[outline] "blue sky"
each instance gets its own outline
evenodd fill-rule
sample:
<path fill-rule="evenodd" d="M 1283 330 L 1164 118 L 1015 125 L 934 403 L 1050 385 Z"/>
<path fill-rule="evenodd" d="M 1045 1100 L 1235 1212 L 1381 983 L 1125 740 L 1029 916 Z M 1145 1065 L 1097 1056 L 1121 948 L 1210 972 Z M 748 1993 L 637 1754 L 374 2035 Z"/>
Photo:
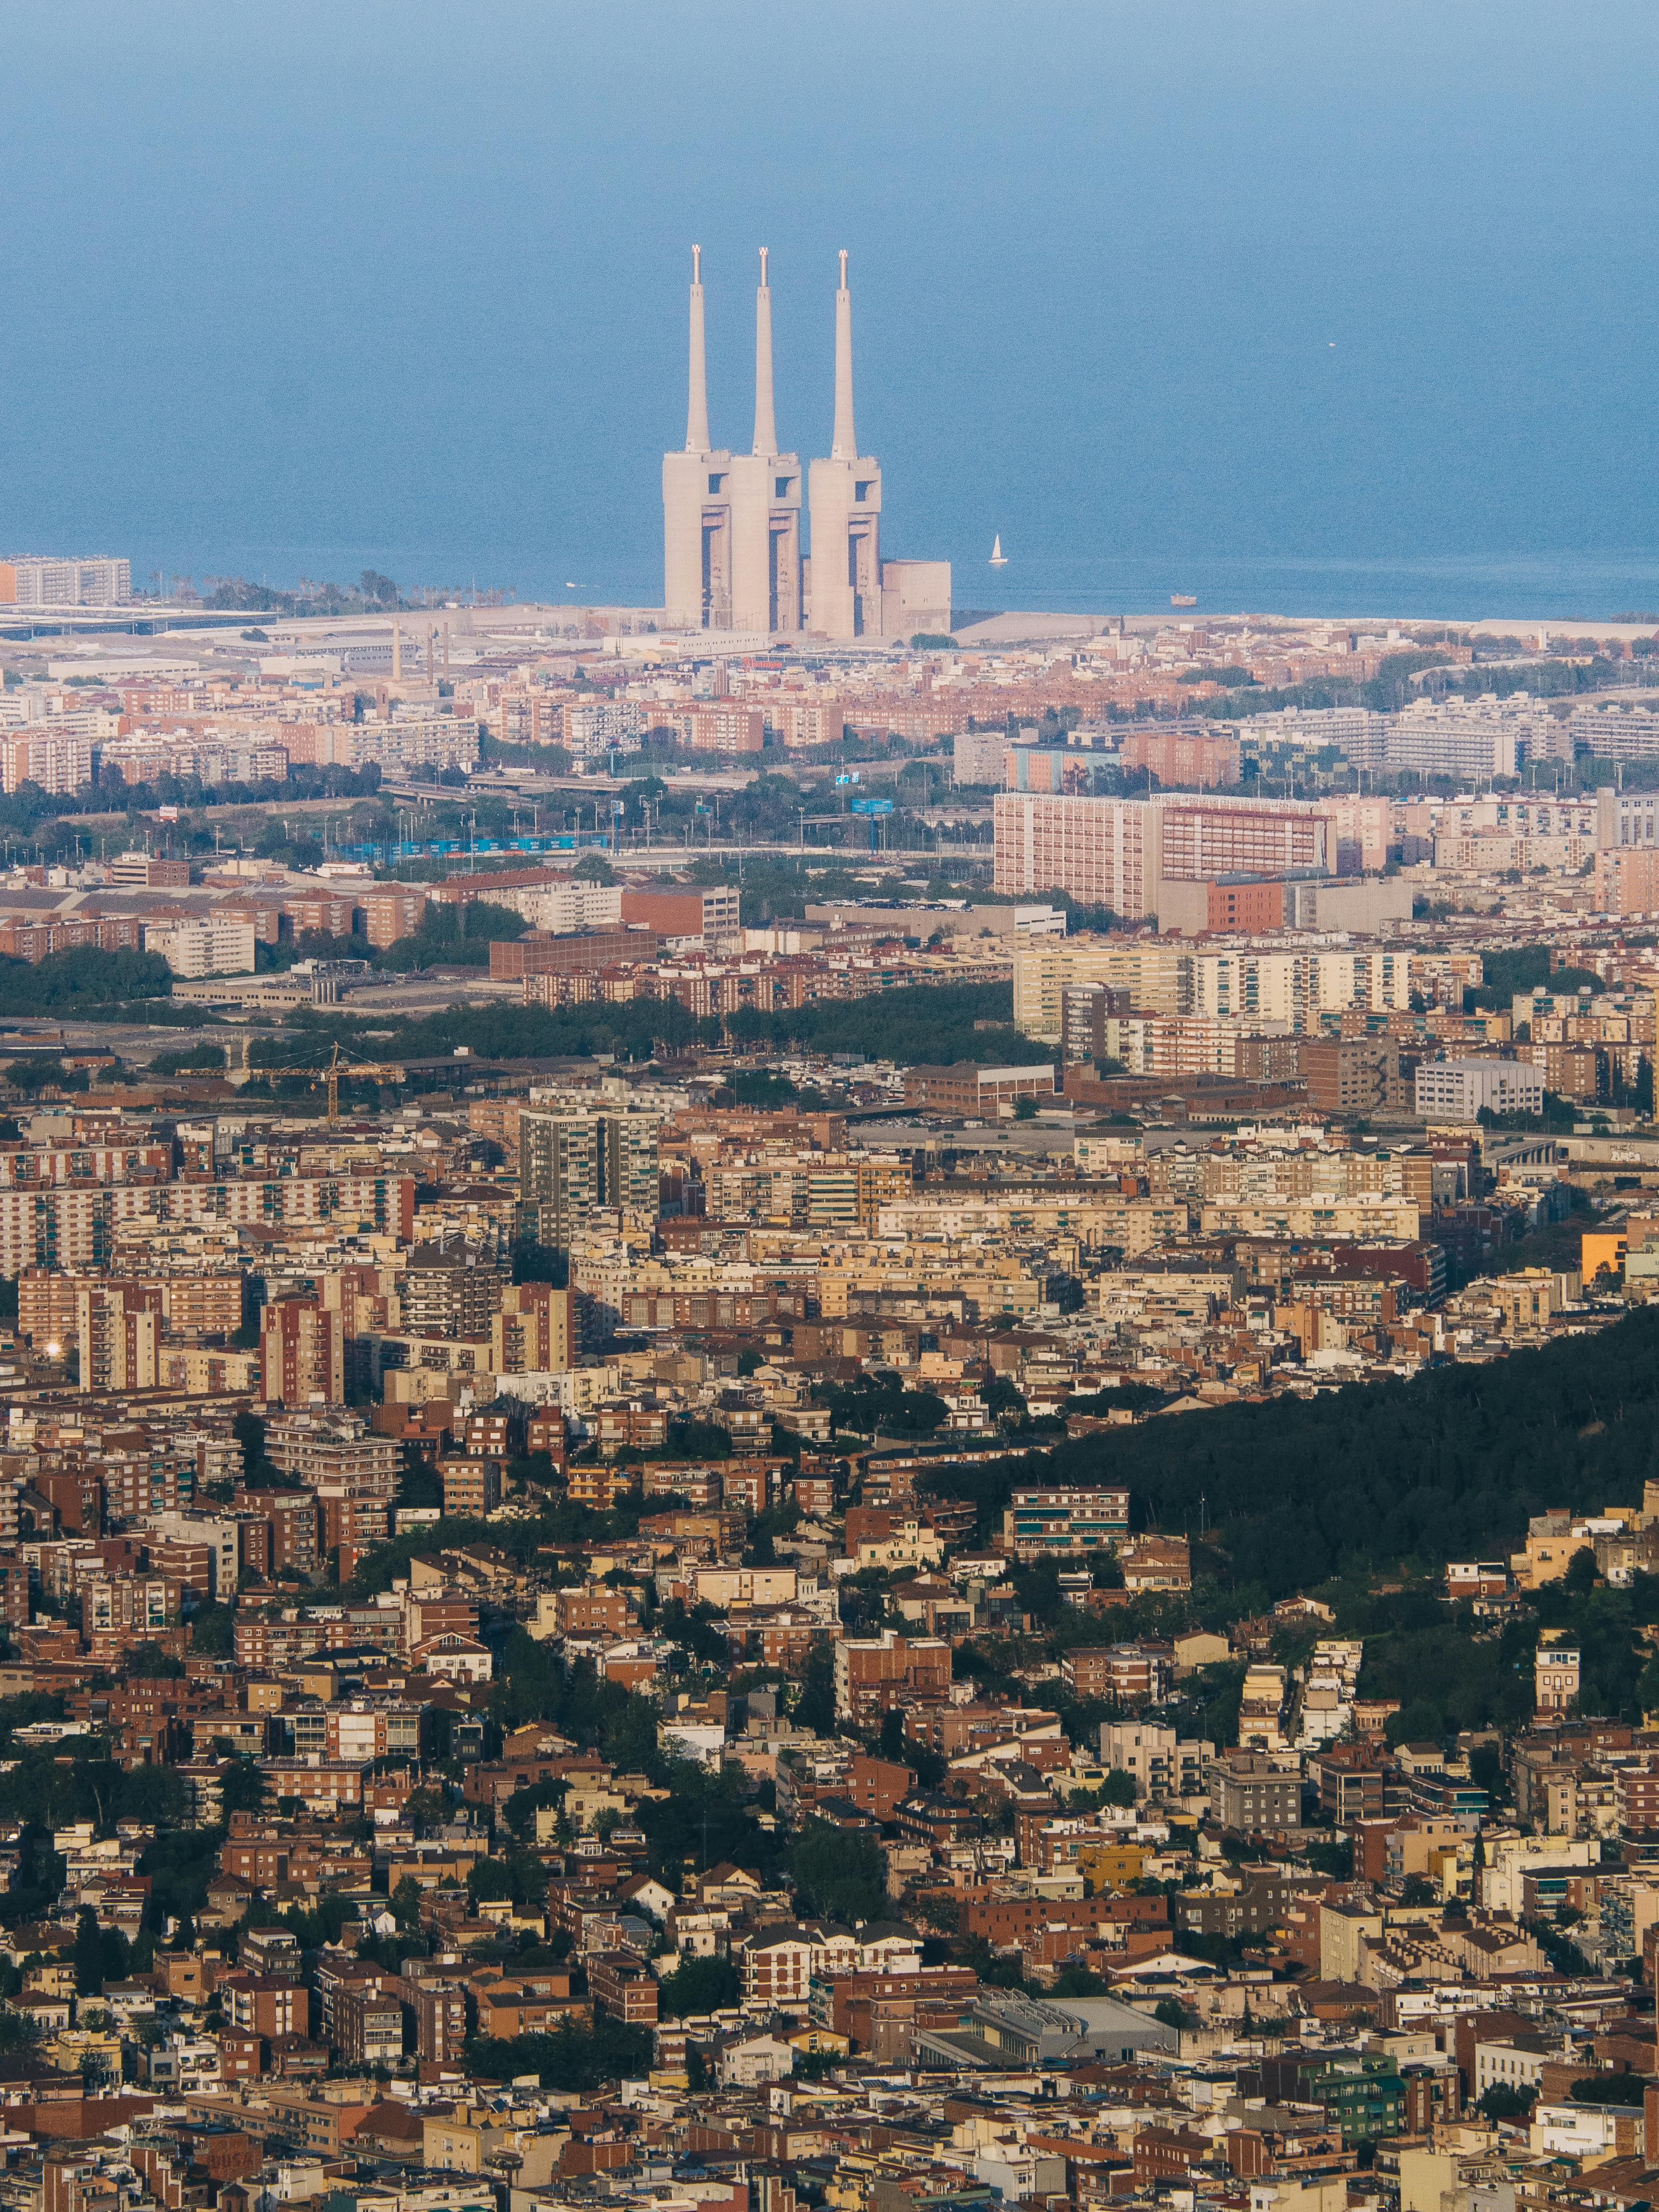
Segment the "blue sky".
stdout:
<path fill-rule="evenodd" d="M 0 544 L 9 550 L 131 550 L 137 568 L 295 576 L 386 564 L 404 580 L 648 599 L 659 590 L 659 453 L 684 435 L 684 290 L 692 238 L 705 246 L 715 436 L 747 444 L 755 247 L 772 248 L 781 436 L 809 454 L 829 442 L 835 249 L 852 251 L 860 442 L 884 460 L 888 550 L 981 564 L 994 530 L 1018 559 L 1008 595 L 1060 602 L 1093 564 L 1405 564 L 1655 552 L 1656 15 L 1629 4 L 1337 4 L 1337 0 L 1168 0 L 1155 5 L 608 5 L 289 0 L 279 9 L 57 0 L 0 20 L 9 147 L 0 188 L 0 286 L 10 339 L 0 438 Z"/>

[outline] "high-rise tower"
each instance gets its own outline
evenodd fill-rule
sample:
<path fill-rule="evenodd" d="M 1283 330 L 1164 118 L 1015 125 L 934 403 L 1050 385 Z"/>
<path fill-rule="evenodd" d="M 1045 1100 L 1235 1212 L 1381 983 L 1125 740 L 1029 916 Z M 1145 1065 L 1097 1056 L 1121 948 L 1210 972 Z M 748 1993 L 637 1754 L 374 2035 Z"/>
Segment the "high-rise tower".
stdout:
<path fill-rule="evenodd" d="M 752 453 L 732 457 L 729 477 L 732 549 L 732 623 L 738 630 L 791 635 L 801 629 L 801 471 L 798 455 L 777 452 L 773 386 L 771 307 L 767 249 L 762 247 L 757 300 L 755 424 Z"/>
<path fill-rule="evenodd" d="M 834 428 L 830 458 L 811 461 L 808 473 L 811 540 L 810 629 L 831 639 L 848 639 L 882 629 L 882 571 L 879 551 L 880 469 L 876 459 L 859 456 L 854 420 L 850 294 L 847 282 L 848 253 L 839 255 L 840 279 L 836 296 L 836 362 Z"/>
<path fill-rule="evenodd" d="M 694 245 L 690 292 L 687 435 L 684 449 L 664 454 L 665 621 L 669 628 L 728 628 L 732 624 L 732 537 L 730 483 L 732 454 L 710 447 L 707 399 L 703 289 L 701 278 L 701 247 Z"/>

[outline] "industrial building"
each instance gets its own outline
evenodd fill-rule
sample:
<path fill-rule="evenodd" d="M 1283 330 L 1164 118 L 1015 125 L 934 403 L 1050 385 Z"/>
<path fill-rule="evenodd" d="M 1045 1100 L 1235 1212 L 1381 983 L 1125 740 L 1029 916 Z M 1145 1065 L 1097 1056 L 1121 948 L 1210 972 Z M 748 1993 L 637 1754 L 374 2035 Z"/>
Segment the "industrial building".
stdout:
<path fill-rule="evenodd" d="M 771 297 L 766 249 L 762 248 L 756 308 L 755 410 L 751 450 L 746 454 L 712 446 L 707 396 L 704 294 L 699 246 L 694 246 L 690 292 L 687 432 L 684 449 L 664 453 L 665 627 L 757 636 L 809 635 L 839 641 L 948 631 L 951 608 L 949 562 L 882 560 L 880 549 L 881 473 L 878 459 L 859 453 L 853 401 L 851 299 L 843 251 L 835 301 L 835 403 L 830 453 L 810 461 L 804 478 L 799 454 L 779 451 L 774 401 Z M 811 530 L 811 555 L 802 548 L 803 489 Z"/>

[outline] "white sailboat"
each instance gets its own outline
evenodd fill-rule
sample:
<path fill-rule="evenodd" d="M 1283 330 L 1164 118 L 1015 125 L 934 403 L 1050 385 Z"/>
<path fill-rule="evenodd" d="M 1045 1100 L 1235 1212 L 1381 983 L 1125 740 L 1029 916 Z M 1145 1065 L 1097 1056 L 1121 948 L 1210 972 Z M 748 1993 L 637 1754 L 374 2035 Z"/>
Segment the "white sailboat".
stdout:
<path fill-rule="evenodd" d="M 1007 565 L 1006 557 L 1001 553 L 1000 533 L 994 537 L 993 550 L 989 557 L 988 565 L 994 566 Z"/>

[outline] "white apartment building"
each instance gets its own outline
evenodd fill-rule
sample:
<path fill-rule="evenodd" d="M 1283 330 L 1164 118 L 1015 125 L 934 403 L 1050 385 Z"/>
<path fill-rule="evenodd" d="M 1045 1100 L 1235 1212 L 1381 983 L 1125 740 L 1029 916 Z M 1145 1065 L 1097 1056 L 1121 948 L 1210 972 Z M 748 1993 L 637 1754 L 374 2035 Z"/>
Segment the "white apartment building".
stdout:
<path fill-rule="evenodd" d="M 468 716 L 423 715 L 397 716 L 388 721 L 368 721 L 353 726 L 357 763 L 379 762 L 383 767 L 406 770 L 417 767 L 472 769 L 479 758 L 478 723 Z"/>
<path fill-rule="evenodd" d="M 1501 795 L 1409 802 L 1405 808 L 1405 827 L 1413 833 L 1443 837 L 1474 837 L 1501 834 L 1525 839 L 1572 838 L 1594 842 L 1597 822 L 1597 801 L 1592 798 L 1560 798 L 1552 793 L 1519 793 Z"/>
<path fill-rule="evenodd" d="M 535 928 L 555 933 L 567 933 L 586 929 L 621 927 L 622 887 L 606 886 L 566 875 L 536 884 L 488 889 L 488 902 L 519 914 Z"/>
<path fill-rule="evenodd" d="M 289 767 L 289 754 L 280 744 L 246 737 L 224 738 L 210 735 L 198 738 L 178 733 L 134 732 L 100 746 L 99 767 L 118 768 L 128 784 L 149 783 L 162 776 L 198 780 L 205 785 L 285 780 Z"/>
<path fill-rule="evenodd" d="M 1597 790 L 1595 803 L 1595 844 L 1599 852 L 1659 844 L 1659 793 L 1653 790 L 1625 792 L 1604 786 Z"/>
<path fill-rule="evenodd" d="M 31 606 L 118 605 L 131 599 L 131 563 L 127 559 L 21 556 L 0 561 L 0 604 Z"/>
<path fill-rule="evenodd" d="M 143 932 L 144 950 L 161 954 L 173 974 L 185 977 L 252 973 L 256 968 L 254 923 L 215 915 L 204 918 L 191 918 L 146 926 Z"/>
<path fill-rule="evenodd" d="M 563 710 L 563 744 L 575 758 L 600 757 L 610 751 L 631 752 L 641 749 L 645 722 L 644 711 L 636 705 L 613 702 L 608 699 L 581 699 L 568 702 Z"/>
<path fill-rule="evenodd" d="M 1386 767 L 1392 772 L 1449 775 L 1462 781 L 1482 781 L 1496 775 L 1515 777 L 1529 759 L 1571 759 L 1573 748 L 1564 722 L 1524 693 L 1509 698 L 1416 703 L 1393 717 L 1386 744 Z"/>
<path fill-rule="evenodd" d="M 1292 707 L 1244 719 L 1237 726 L 1241 745 L 1252 751 L 1273 744 L 1288 744 L 1312 752 L 1333 746 L 1357 766 L 1384 766 L 1389 717 L 1385 714 L 1357 707 L 1309 709 Z"/>
<path fill-rule="evenodd" d="M 1373 1011 L 1407 1010 L 1411 998 L 1410 955 L 1404 951 L 1321 951 L 1258 952 L 1249 951 L 1196 953 L 1193 963 L 1193 1012 L 1214 1018 L 1239 1017 L 1282 1025 L 1299 1033 L 1316 1027 L 1321 1013 L 1358 1008 Z"/>
<path fill-rule="evenodd" d="M 1575 747 L 1593 759 L 1616 762 L 1659 760 L 1659 711 L 1618 703 L 1604 703 L 1577 707 L 1566 719 L 1566 729 Z"/>
<path fill-rule="evenodd" d="M 1512 2090 L 1537 2089 L 1546 2060 L 1553 2055 L 1547 2049 L 1527 2050 L 1509 2040 L 1477 2041 L 1474 2045 L 1474 2096 L 1477 2102 L 1491 2087 L 1498 2087 Z"/>
<path fill-rule="evenodd" d="M 1544 1088 L 1543 1072 L 1524 1063 L 1496 1060 L 1468 1059 L 1422 1063 L 1416 1073 L 1415 1111 L 1425 1121 L 1473 1124 L 1484 1109 L 1497 1114 L 1515 1113 L 1538 1114 L 1542 1111 Z"/>
<path fill-rule="evenodd" d="M 184 1544 L 204 1546 L 210 1549 L 213 1598 L 222 1603 L 234 1601 L 238 1585 L 240 1534 L 238 1522 L 233 1519 L 179 1510 L 156 1510 L 145 1516 L 141 1525 L 155 1537 Z"/>
<path fill-rule="evenodd" d="M 92 780 L 92 744 L 88 736 L 69 732 L 57 726 L 35 724 L 0 738 L 0 787 L 8 793 L 15 793 L 25 782 L 33 783 L 51 796 L 72 794 Z"/>
<path fill-rule="evenodd" d="M 848 708 L 839 696 L 793 698 L 768 705 L 768 716 L 775 732 L 787 749 L 806 749 L 841 742 L 844 733 Z M 1006 749 L 1006 733 L 995 732 L 998 747 L 998 774 L 989 781 L 1000 781 L 1001 750 Z M 958 780 L 963 780 L 958 767 Z"/>

